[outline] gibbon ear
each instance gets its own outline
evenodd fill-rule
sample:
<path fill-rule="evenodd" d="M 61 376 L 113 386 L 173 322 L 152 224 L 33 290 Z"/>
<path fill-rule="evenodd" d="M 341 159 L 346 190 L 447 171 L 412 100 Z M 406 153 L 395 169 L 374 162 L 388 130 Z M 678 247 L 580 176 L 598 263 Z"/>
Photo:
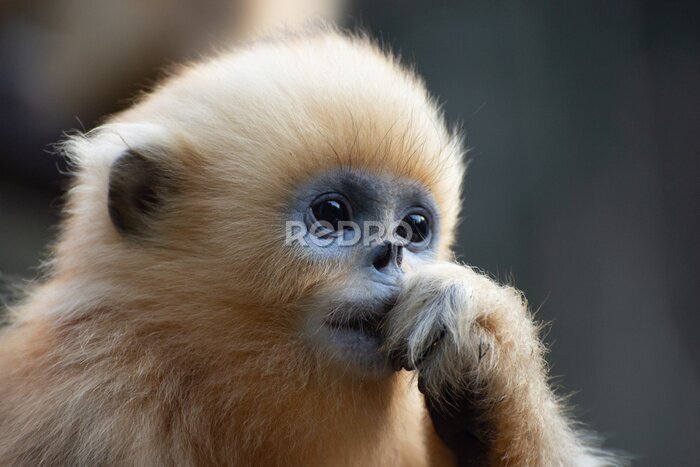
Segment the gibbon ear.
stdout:
<path fill-rule="evenodd" d="M 160 167 L 160 162 L 137 151 L 130 149 L 120 155 L 112 164 L 109 177 L 108 205 L 109 215 L 114 226 L 121 234 L 129 236 L 136 236 L 147 233 L 154 219 L 162 210 L 167 192 L 172 185 L 172 180 L 167 171 Z"/>

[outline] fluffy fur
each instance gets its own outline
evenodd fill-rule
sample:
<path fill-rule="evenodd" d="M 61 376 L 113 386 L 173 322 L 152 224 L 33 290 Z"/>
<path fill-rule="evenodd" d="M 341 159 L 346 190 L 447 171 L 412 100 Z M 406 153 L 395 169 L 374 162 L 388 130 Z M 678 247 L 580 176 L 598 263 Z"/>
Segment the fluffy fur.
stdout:
<path fill-rule="evenodd" d="M 387 327 L 387 350 L 405 347 L 407 361 L 419 367 L 428 393 L 438 396 L 445 387 L 479 390 L 484 422 L 489 426 L 491 465 L 600 465 L 608 461 L 586 448 L 569 423 L 548 386 L 542 347 L 521 295 L 465 267 L 448 263 L 459 209 L 463 162 L 459 136 L 447 130 L 438 108 L 415 75 L 363 37 L 347 36 L 328 29 L 259 41 L 179 71 L 129 109 L 88 134 L 71 139 L 64 147 L 76 169 L 48 279 L 13 310 L 13 319 L 0 338 L 0 465 L 118 464 L 145 465 L 446 465 L 454 460 L 434 432 L 414 377 L 404 370 L 382 379 L 360 378 L 330 362 L 299 338 L 300 303 L 312 292 L 342 277 L 344 264 L 312 264 L 284 246 L 284 219 L 279 214 L 295 188 L 315 174 L 336 167 L 400 176 L 420 182 L 432 193 L 440 208 L 440 263 L 411 272 Z M 110 166 L 125 150 L 137 150 L 159 164 L 172 186 L 167 193 L 167 209 L 148 225 L 149 235 L 127 240 L 110 221 L 107 206 Z M 440 328 L 448 331 L 437 353 L 424 363 L 415 358 Z"/>

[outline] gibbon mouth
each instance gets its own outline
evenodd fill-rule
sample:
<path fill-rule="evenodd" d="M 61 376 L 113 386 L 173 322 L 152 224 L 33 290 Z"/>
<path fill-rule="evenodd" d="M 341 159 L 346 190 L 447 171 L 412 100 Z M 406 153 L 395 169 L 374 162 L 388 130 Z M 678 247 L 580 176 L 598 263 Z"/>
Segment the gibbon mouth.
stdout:
<path fill-rule="evenodd" d="M 332 353 L 338 360 L 343 367 L 347 368 L 349 364 L 363 373 L 368 371 L 371 373 L 384 372 L 380 369 L 390 367 L 389 357 L 380 352 L 382 339 L 379 329 L 379 320 L 375 318 L 357 319 L 326 322 L 324 327 L 326 339 Z"/>
<path fill-rule="evenodd" d="M 395 300 L 383 301 L 373 306 L 371 305 L 362 309 L 355 308 L 350 316 L 346 315 L 342 317 L 331 317 L 324 322 L 325 332 L 321 333 L 326 336 L 326 342 L 331 345 L 332 353 L 341 360 L 344 366 L 351 362 L 365 373 L 367 372 L 381 374 L 391 371 L 390 363 L 387 355 L 380 351 L 383 340 L 381 326 L 383 319 L 388 311 L 393 307 Z"/>
<path fill-rule="evenodd" d="M 359 318 L 327 322 L 327 325 L 330 329 L 342 332 L 344 331 L 349 332 L 353 332 L 366 335 L 366 336 L 381 339 L 381 336 L 379 332 L 380 321 L 377 317 L 373 316 L 365 319 Z"/>
<path fill-rule="evenodd" d="M 391 299 L 383 301 L 373 311 L 363 313 L 359 316 L 343 319 L 333 319 L 326 321 L 326 325 L 332 330 L 358 333 L 381 340 L 382 338 L 380 330 L 381 324 L 383 319 L 396 303 L 396 298 L 392 297 Z"/>

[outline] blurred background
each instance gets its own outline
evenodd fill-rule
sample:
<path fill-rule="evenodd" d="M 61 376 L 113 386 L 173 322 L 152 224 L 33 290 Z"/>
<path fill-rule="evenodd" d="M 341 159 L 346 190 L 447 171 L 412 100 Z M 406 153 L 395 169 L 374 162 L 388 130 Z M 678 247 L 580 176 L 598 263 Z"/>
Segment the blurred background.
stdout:
<path fill-rule="evenodd" d="M 273 14 L 294 22 L 300 1 L 351 27 L 362 25 L 417 66 L 434 94 L 440 97 L 450 121 L 463 123 L 472 160 L 467 177 L 458 249 L 461 258 L 504 279 L 512 276 L 542 320 L 553 322 L 545 339 L 551 347 L 550 363 L 562 394 L 571 393 L 577 416 L 607 439 L 607 446 L 628 451 L 639 466 L 700 466 L 700 91 L 700 2 L 664 0 L 474 1 L 356 0 L 344 5 L 338 0 L 260 1 L 202 0 L 119 2 L 104 0 L 0 0 L 0 283 L 31 280 L 54 232 L 66 179 L 63 160 L 49 151 L 67 130 L 92 128 L 104 116 L 128 106 L 130 97 L 153 84 L 169 64 L 206 55 L 213 47 L 249 36 L 252 23 L 240 19 Z"/>

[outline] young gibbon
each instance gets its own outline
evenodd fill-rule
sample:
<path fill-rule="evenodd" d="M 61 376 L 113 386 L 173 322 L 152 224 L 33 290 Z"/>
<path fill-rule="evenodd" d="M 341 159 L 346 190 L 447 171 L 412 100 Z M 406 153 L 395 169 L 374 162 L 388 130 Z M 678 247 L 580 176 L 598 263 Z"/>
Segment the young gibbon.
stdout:
<path fill-rule="evenodd" d="M 267 37 L 179 71 L 131 107 L 85 135 L 70 138 L 64 148 L 76 171 L 47 280 L 30 291 L 0 335 L 0 465 L 262 465 L 355 466 L 496 465 L 522 466 L 614 465 L 616 460 L 596 449 L 578 432 L 550 387 L 538 328 L 521 293 L 451 259 L 464 167 L 460 134 L 448 130 L 441 113 L 419 77 L 366 38 L 325 28 Z M 344 241 L 358 233 L 353 226 L 363 226 L 359 241 Z"/>

